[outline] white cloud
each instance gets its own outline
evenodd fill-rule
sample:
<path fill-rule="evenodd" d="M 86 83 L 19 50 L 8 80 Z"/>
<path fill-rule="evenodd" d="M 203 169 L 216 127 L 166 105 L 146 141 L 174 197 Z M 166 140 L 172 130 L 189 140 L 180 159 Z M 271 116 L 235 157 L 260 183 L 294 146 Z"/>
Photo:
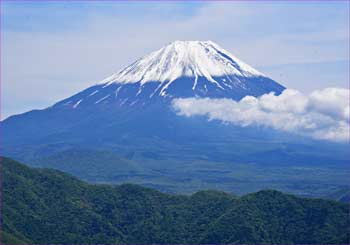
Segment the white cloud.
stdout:
<path fill-rule="evenodd" d="M 298 134 L 311 137 L 317 139 L 336 141 L 349 141 L 350 134 L 349 117 L 349 100 L 350 90 L 341 88 L 325 88 L 327 89 L 317 90 L 308 95 L 306 95 L 296 90 L 290 89 L 284 90 L 282 94 L 278 96 L 272 93 L 264 95 L 258 98 L 250 96 L 247 96 L 238 102 L 230 99 L 190 98 L 186 98 L 174 99 L 172 104 L 178 115 L 187 116 L 206 116 L 211 120 L 217 120 L 245 127 L 251 125 L 264 126 L 279 130 Z"/>

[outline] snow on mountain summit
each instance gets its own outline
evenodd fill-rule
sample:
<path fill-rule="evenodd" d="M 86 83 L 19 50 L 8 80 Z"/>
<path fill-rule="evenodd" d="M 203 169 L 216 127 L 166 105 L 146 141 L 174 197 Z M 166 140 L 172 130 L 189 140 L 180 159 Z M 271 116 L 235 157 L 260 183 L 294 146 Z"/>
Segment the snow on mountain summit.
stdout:
<path fill-rule="evenodd" d="M 146 55 L 124 69 L 108 77 L 99 83 L 84 90 L 56 104 L 58 106 L 63 106 L 67 108 L 78 109 L 90 107 L 110 105 L 121 107 L 129 106 L 148 105 L 154 103 L 162 102 L 169 103 L 174 98 L 198 97 L 221 98 L 228 98 L 239 100 L 247 95 L 256 96 L 272 92 L 279 94 L 284 90 L 284 87 L 238 59 L 230 53 L 211 41 L 175 41 L 156 51 Z"/>
<path fill-rule="evenodd" d="M 193 77 L 196 79 L 199 77 L 204 77 L 212 83 L 218 84 L 213 77 L 233 75 L 245 77 L 260 76 L 264 75 L 248 65 L 244 63 L 212 41 L 174 41 L 166 46 L 143 57 L 121 71 L 106 78 L 100 83 L 135 83 L 139 82 L 142 84 L 149 82 L 170 82 L 175 80 L 180 77 Z"/>

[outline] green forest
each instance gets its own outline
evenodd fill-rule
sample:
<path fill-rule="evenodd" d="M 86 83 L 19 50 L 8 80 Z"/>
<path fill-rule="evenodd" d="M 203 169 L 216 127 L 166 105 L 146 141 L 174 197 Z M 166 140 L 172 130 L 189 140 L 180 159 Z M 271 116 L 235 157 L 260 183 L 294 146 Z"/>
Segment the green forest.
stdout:
<path fill-rule="evenodd" d="M 56 170 L 31 168 L 7 158 L 2 158 L 3 190 L 2 202 L 3 207 L 2 244 L 23 244 L 27 243 L 44 244 L 115 244 L 122 243 L 132 244 L 171 243 L 204 244 L 223 243 L 250 244 L 254 243 L 285 244 L 341 244 L 349 243 L 350 231 L 349 208 L 347 204 L 330 200 L 303 198 L 272 190 L 264 190 L 242 196 L 237 196 L 220 191 L 206 190 L 190 195 L 180 195 L 166 194 L 152 189 L 130 184 L 117 185 L 89 184 L 70 175 Z"/>

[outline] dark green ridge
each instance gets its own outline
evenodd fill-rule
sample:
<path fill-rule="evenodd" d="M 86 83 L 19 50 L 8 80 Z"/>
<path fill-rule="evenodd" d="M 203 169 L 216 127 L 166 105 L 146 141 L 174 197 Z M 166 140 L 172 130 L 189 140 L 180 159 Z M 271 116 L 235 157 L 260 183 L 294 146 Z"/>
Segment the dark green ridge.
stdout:
<path fill-rule="evenodd" d="M 168 243 L 177 244 L 181 243 L 192 244 L 230 243 L 305 244 L 348 244 L 350 235 L 349 206 L 343 203 L 329 200 L 302 198 L 272 190 L 265 190 L 239 197 L 219 191 L 200 191 L 190 196 L 165 194 L 158 191 L 131 184 L 125 184 L 117 186 L 88 184 L 58 170 L 31 168 L 7 158 L 2 158 L 3 178 L 3 244 L 23 244 L 27 243 L 44 244 L 115 244 L 120 243 L 135 244 Z"/>

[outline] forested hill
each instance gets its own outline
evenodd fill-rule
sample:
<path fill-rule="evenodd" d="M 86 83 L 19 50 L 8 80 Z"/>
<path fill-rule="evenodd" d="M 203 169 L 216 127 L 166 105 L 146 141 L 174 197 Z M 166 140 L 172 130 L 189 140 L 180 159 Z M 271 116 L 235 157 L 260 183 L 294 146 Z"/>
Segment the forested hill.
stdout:
<path fill-rule="evenodd" d="M 349 209 L 347 204 L 326 200 L 301 198 L 271 190 L 262 191 L 240 197 L 216 191 L 202 191 L 190 196 L 171 195 L 134 185 L 127 184 L 118 186 L 88 184 L 57 170 L 29 168 L 8 158 L 2 158 L 3 176 L 3 243 L 78 244 L 136 243 L 140 244 L 161 243 L 264 243 L 285 244 L 289 243 L 310 244 L 349 243 L 349 234 L 350 226 L 348 217 Z"/>

